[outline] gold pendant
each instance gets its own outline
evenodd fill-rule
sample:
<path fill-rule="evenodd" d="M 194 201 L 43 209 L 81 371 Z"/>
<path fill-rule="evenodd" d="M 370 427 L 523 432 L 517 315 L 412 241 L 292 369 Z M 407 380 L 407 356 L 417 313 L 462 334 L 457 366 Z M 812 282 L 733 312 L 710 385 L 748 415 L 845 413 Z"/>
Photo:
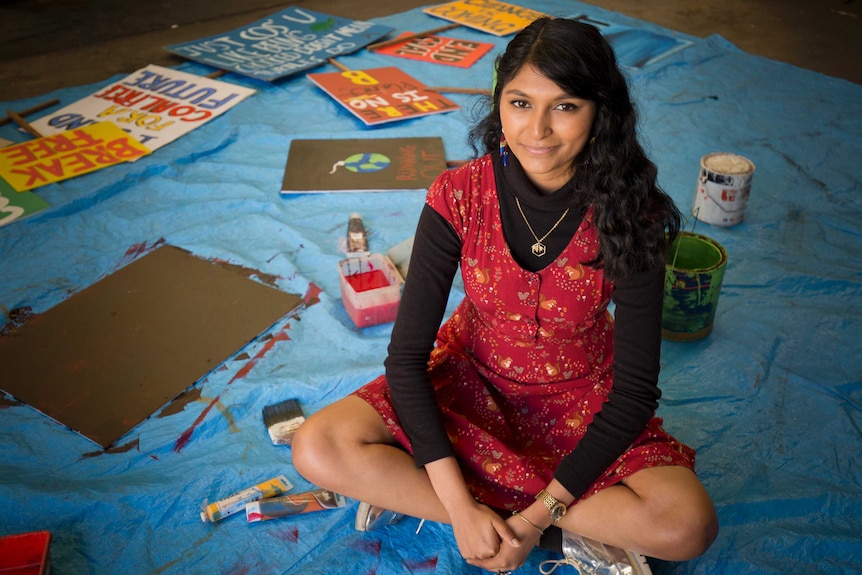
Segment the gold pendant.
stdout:
<path fill-rule="evenodd" d="M 542 243 L 538 241 L 530 247 L 534 256 L 539 257 L 543 256 L 546 252 L 546 246 Z"/>

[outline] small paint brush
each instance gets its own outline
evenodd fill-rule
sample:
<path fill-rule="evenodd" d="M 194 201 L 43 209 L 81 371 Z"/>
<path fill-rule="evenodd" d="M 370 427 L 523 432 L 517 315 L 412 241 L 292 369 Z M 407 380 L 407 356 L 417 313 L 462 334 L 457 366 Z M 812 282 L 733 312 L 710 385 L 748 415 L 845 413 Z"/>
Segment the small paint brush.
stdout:
<path fill-rule="evenodd" d="M 305 418 L 298 400 L 294 399 L 289 399 L 278 403 L 266 406 L 262 409 L 263 420 L 273 444 L 280 445 L 290 445 L 293 437 L 298 429 L 305 420 Z"/>

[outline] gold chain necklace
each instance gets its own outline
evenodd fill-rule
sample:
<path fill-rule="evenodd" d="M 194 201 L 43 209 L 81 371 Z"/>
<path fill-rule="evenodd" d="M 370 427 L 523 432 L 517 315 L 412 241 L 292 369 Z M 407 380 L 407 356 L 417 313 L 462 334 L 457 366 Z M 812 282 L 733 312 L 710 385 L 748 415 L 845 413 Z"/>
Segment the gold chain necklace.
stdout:
<path fill-rule="evenodd" d="M 560 224 L 569 212 L 570 208 L 566 209 L 561 216 L 548 232 L 540 238 L 537 236 L 526 217 L 517 197 L 516 198 L 516 204 L 520 213 L 528 228 L 528 229 L 536 241 L 531 247 L 531 250 L 534 256 L 541 257 L 546 254 L 546 247 L 543 242 Z"/>

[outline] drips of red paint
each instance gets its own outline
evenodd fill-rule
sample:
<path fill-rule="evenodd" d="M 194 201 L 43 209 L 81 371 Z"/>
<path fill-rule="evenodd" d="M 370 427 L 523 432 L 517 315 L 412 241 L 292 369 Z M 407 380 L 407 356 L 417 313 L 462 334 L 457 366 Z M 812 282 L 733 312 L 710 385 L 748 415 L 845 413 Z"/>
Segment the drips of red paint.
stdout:
<path fill-rule="evenodd" d="M 390 284 L 385 274 L 380 270 L 375 270 L 346 276 L 347 281 L 353 290 L 357 293 L 379 288 L 388 287 Z"/>

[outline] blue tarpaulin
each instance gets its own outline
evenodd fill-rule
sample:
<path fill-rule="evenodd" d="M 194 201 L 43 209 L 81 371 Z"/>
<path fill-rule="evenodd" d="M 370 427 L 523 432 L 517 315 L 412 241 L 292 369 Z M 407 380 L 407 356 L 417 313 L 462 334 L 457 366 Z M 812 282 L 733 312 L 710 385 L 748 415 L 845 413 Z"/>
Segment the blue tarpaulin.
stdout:
<path fill-rule="evenodd" d="M 416 191 L 306 194 L 283 199 L 279 193 L 288 146 L 296 138 L 441 136 L 450 161 L 470 157 L 465 134 L 476 115 L 476 95 L 448 94 L 462 109 L 368 129 L 301 74 L 270 84 L 230 74 L 220 79 L 255 88 L 257 93 L 217 119 L 141 159 L 35 190 L 52 207 L 0 229 L 0 307 L 41 314 L 114 271 L 131 248 L 146 249 L 164 241 L 204 258 L 230 262 L 275 278 L 278 289 L 306 296 L 306 305 L 197 383 L 177 402 L 139 424 L 107 452 L 10 395 L 0 395 L 0 535 L 50 530 L 53 574 L 278 574 L 282 573 L 479 574 L 460 558 L 449 526 L 409 519 L 381 531 L 363 534 L 352 529 L 357 502 L 338 510 L 257 523 L 238 516 L 213 524 L 200 521 L 201 505 L 283 473 L 300 492 L 313 488 L 293 470 L 290 447 L 272 445 L 260 416 L 263 406 L 296 397 L 310 414 L 380 375 L 392 324 L 356 329 L 341 302 L 337 267 L 350 212 L 363 214 L 372 252 L 384 252 L 412 235 L 425 197 Z M 697 222 L 695 231 L 719 241 L 729 255 L 712 334 L 696 342 L 663 342 L 660 414 L 668 431 L 697 449 L 697 471 L 718 507 L 720 536 L 703 557 L 681 564 L 649 560 L 655 574 L 714 574 L 861 573 L 862 565 L 862 201 L 858 160 L 862 155 L 862 87 L 742 52 L 720 37 L 693 38 L 572 0 L 539 0 L 531 7 L 556 16 L 586 15 L 605 22 L 693 42 L 660 61 L 627 70 L 641 116 L 643 141 L 659 169 L 660 183 L 686 213 L 691 209 L 701 157 L 716 150 L 744 155 L 757 165 L 743 223 L 728 228 Z M 450 36 L 495 43 L 497 48 L 468 70 L 361 51 L 338 60 L 351 69 L 398 66 L 429 86 L 490 87 L 493 58 L 508 40 L 459 27 Z M 107 77 L 104 83 L 64 89 L 37 98 L 3 103 L 3 109 L 21 110 L 56 96 L 67 105 L 116 79 Z M 430 30 L 441 21 L 415 10 L 376 20 L 399 30 Z M 535 573 L 550 553 L 537 549 L 519 573 Z M 18 143 L 30 137 L 7 125 L 0 136 Z M 181 69 L 205 75 L 213 69 L 187 62 Z M 450 310 L 461 295 L 457 283 Z M 263 338 L 280 335 L 271 346 Z"/>

